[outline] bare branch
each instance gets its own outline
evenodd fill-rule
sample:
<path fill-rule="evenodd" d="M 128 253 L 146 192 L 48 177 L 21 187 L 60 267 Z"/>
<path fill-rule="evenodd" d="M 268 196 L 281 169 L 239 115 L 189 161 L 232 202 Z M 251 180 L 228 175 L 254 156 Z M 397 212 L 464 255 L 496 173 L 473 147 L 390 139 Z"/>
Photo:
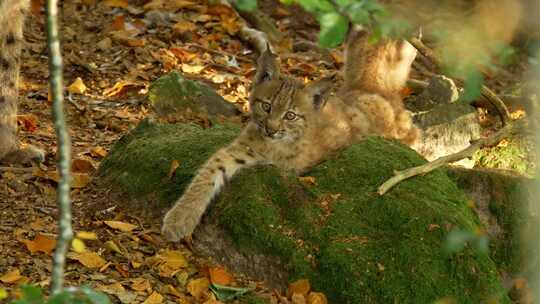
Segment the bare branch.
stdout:
<path fill-rule="evenodd" d="M 57 0 L 48 0 L 46 8 L 47 12 L 47 28 L 49 59 L 50 85 L 53 104 L 53 116 L 55 129 L 58 140 L 58 169 L 60 176 L 57 193 L 59 209 L 59 219 L 58 217 L 59 233 L 57 243 L 53 258 L 52 276 L 50 289 L 52 294 L 57 294 L 63 290 L 65 264 L 66 260 L 66 254 L 72 238 L 73 234 L 71 223 L 70 188 L 70 165 L 71 143 L 67 129 L 63 112 L 63 103 L 64 99 L 63 92 L 62 59 L 60 45 L 58 35 L 58 21 L 57 23 L 58 5 Z"/>
<path fill-rule="evenodd" d="M 401 171 L 396 171 L 393 177 L 382 184 L 378 189 L 378 193 L 381 195 L 385 194 L 387 191 L 400 182 L 411 177 L 422 174 L 425 174 L 434 170 L 444 165 L 458 161 L 465 158 L 473 156 L 474 153 L 481 148 L 487 146 L 491 146 L 497 143 L 504 138 L 517 133 L 521 132 L 526 128 L 527 122 L 523 120 L 517 122 L 511 123 L 496 132 L 489 137 L 478 140 L 465 149 L 459 152 L 439 158 L 431 162 L 426 163 L 426 164 Z"/>

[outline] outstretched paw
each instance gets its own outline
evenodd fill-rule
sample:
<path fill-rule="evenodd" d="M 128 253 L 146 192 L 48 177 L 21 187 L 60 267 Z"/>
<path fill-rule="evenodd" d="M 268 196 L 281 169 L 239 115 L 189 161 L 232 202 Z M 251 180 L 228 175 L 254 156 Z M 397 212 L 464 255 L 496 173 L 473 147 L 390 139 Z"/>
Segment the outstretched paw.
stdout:
<path fill-rule="evenodd" d="M 201 216 L 202 215 L 198 214 L 196 209 L 185 207 L 180 206 L 176 206 L 169 210 L 163 219 L 162 233 L 168 241 L 177 242 L 187 236 L 191 235 L 199 223 Z"/>

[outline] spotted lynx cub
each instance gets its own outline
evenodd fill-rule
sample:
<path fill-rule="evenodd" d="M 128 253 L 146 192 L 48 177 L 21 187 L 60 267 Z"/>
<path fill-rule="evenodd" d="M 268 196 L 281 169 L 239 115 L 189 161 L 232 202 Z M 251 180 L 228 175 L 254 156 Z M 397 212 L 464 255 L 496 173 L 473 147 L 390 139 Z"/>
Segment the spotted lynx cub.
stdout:
<path fill-rule="evenodd" d="M 215 153 L 198 172 L 182 196 L 164 217 L 162 232 L 169 241 L 177 241 L 193 232 L 212 199 L 217 195 L 224 184 L 240 169 L 259 164 L 271 164 L 300 173 L 316 165 L 336 152 L 371 133 L 398 139 L 411 145 L 418 137 L 419 131 L 411 122 L 410 114 L 404 108 L 398 92 L 406 82 L 416 50 L 406 41 L 381 41 L 376 44 L 369 43 L 367 31 L 352 31 L 348 38 L 343 88 L 334 97 L 329 94 L 334 82 L 332 77 L 320 79 L 305 85 L 294 79 L 281 74 L 276 57 L 267 49 L 259 58 L 257 71 L 250 96 L 251 120 L 236 139 L 228 146 Z"/>
<path fill-rule="evenodd" d="M 29 4 L 29 0 L 0 0 L 0 163 L 18 164 L 30 162 L 32 160 L 43 160 L 44 156 L 43 151 L 30 145 L 22 145 L 17 138 L 17 111 L 18 85 L 21 45 L 23 41 L 22 36 L 22 29 L 24 22 L 24 17 Z"/>

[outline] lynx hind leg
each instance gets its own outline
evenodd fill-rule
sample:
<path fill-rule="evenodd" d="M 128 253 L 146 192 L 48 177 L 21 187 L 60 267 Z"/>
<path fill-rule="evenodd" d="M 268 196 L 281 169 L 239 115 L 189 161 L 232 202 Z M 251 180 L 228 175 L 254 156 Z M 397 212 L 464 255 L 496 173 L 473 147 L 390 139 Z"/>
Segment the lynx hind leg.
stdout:
<path fill-rule="evenodd" d="M 398 113 L 396 117 L 396 138 L 400 140 L 403 143 L 411 146 L 417 143 L 421 138 L 421 130 L 413 124 L 411 113 L 405 110 Z"/>
<path fill-rule="evenodd" d="M 384 136 L 394 137 L 396 116 L 395 114 L 395 110 L 390 102 L 378 95 L 364 95 L 357 98 L 355 106 L 368 120 L 369 124 L 369 133 Z"/>
<path fill-rule="evenodd" d="M 40 163 L 45 161 L 45 151 L 32 145 L 28 144 L 18 144 L 16 149 L 8 153 L 1 159 L 0 158 L 0 163 L 10 165 L 27 165 L 33 162 L 38 162 Z"/>

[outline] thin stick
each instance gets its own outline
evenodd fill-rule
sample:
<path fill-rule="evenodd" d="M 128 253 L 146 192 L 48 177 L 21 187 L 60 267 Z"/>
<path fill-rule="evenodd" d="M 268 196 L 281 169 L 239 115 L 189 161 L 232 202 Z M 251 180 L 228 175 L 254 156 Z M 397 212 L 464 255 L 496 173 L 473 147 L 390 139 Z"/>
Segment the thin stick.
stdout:
<path fill-rule="evenodd" d="M 0 166 L 0 172 L 5 172 L 24 173 L 29 173 L 33 172 L 34 168 L 32 167 L 25 168 L 19 167 L 10 167 Z"/>
<path fill-rule="evenodd" d="M 501 119 L 503 126 L 505 126 L 509 124 L 511 120 L 509 111 L 505 104 L 491 89 L 484 85 L 482 85 L 481 89 L 481 93 L 482 97 L 492 104 L 496 109 Z M 427 58 L 438 67 L 442 66 L 440 60 L 437 55 L 418 38 L 412 37 L 409 41 L 421 54 Z M 461 83 L 464 82 L 461 80 L 457 80 Z"/>
<path fill-rule="evenodd" d="M 516 133 L 520 132 L 525 129 L 526 123 L 524 120 L 507 125 L 490 136 L 476 141 L 462 151 L 439 158 L 435 160 L 419 166 L 410 168 L 402 171 L 396 171 L 393 176 L 385 182 L 378 188 L 378 193 L 383 196 L 387 191 L 400 182 L 411 177 L 422 174 L 425 174 L 434 170 L 446 164 L 458 161 L 465 158 L 470 157 L 479 149 L 486 146 L 491 146 L 497 143 L 504 138 Z"/>
<path fill-rule="evenodd" d="M 58 24 L 57 20 L 58 8 L 57 0 L 48 0 L 46 9 L 47 11 L 47 29 L 49 57 L 50 85 L 53 103 L 53 116 L 55 129 L 58 140 L 58 168 L 60 175 L 57 192 L 59 211 L 59 217 L 58 221 L 59 231 L 57 243 L 53 258 L 53 262 L 51 284 L 50 288 L 51 294 L 56 294 L 63 291 L 64 275 L 67 249 L 73 236 L 71 222 L 70 195 L 70 148 L 71 144 L 69 135 L 66 126 L 63 110 L 63 103 L 64 99 L 63 92 L 62 59 L 60 45 L 58 35 Z"/>

